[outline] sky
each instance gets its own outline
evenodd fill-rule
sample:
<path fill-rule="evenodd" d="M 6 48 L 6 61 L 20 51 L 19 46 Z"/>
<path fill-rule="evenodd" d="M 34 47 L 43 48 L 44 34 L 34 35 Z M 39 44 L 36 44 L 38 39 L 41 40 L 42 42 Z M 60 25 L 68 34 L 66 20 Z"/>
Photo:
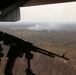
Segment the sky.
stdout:
<path fill-rule="evenodd" d="M 20 10 L 21 15 L 21 19 L 20 22 L 35 22 L 48 23 L 55 22 L 53 23 L 57 22 L 60 23 L 58 22 L 63 23 L 76 23 L 76 1 L 74 2 L 61 3 L 55 4 L 41 5 L 35 6 L 21 7 L 20 8 L 21 12 Z"/>

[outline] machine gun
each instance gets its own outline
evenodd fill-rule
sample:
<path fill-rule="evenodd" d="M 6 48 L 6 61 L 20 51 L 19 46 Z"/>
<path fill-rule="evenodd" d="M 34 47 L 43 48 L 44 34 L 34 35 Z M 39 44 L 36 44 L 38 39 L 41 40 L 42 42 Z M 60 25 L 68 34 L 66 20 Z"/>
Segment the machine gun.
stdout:
<path fill-rule="evenodd" d="M 13 75 L 12 72 L 13 67 L 15 62 L 15 59 L 18 57 L 22 57 L 25 52 L 25 57 L 28 61 L 28 68 L 26 70 L 26 75 L 37 75 L 33 73 L 30 68 L 30 61 L 33 57 L 33 53 L 32 55 L 31 51 L 36 52 L 38 52 L 44 54 L 53 58 L 56 56 L 64 59 L 69 60 L 69 59 L 65 57 L 65 54 L 61 55 L 63 56 L 53 53 L 54 52 L 50 52 L 35 46 L 31 43 L 23 40 L 19 38 L 14 36 L 0 31 L 0 41 L 3 41 L 3 44 L 9 46 L 10 47 L 8 52 L 7 56 L 9 59 L 8 60 L 4 71 L 5 75 Z M 0 58 L 3 57 L 2 55 Z"/>

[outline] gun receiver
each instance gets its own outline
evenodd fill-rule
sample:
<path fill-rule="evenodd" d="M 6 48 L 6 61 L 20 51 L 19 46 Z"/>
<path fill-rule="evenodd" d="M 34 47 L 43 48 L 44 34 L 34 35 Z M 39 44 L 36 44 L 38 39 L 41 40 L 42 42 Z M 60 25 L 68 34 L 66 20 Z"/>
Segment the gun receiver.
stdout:
<path fill-rule="evenodd" d="M 64 59 L 69 60 L 67 57 L 66 58 L 64 53 L 62 56 L 54 53 L 52 52 L 47 51 L 41 48 L 35 46 L 31 43 L 23 40 L 19 38 L 14 36 L 0 31 L 0 41 L 3 41 L 4 45 L 6 45 L 10 47 L 9 51 L 8 52 L 7 57 L 9 58 L 7 62 L 7 64 L 5 70 L 5 75 L 13 75 L 11 71 L 12 71 L 15 60 L 17 57 L 22 57 L 25 52 L 25 55 L 26 53 L 25 58 L 28 59 L 28 64 L 27 75 L 31 75 L 32 72 L 31 73 L 30 66 L 30 61 L 33 57 L 33 53 L 32 55 L 31 51 L 36 52 L 38 52 L 44 54 L 53 58 L 56 56 Z M 9 73 L 10 68 L 11 70 Z M 34 74 L 33 74 L 32 75 L 36 75 Z"/>

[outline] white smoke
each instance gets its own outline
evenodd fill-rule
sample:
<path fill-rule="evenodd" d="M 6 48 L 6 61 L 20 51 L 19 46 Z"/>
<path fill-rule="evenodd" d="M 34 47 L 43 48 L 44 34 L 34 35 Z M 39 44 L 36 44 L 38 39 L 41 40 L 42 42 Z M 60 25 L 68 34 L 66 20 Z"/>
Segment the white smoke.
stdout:
<path fill-rule="evenodd" d="M 53 24 L 46 24 L 48 25 L 44 24 L 40 25 L 42 24 L 36 24 L 36 25 L 28 27 L 27 29 L 30 30 L 57 30 L 61 27 L 59 25 Z"/>

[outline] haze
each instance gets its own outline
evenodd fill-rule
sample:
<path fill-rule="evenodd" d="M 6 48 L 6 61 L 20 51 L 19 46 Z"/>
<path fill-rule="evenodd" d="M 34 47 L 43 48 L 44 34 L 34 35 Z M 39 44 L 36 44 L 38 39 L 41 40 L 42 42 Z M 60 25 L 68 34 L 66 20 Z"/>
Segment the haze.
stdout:
<path fill-rule="evenodd" d="M 21 22 L 39 22 L 43 23 L 47 22 L 47 23 L 52 22 L 56 23 L 54 22 L 63 23 L 76 23 L 76 1 L 74 2 L 69 2 L 65 3 L 53 4 L 43 5 L 35 6 L 27 7 L 23 7 L 19 8 L 21 9 Z"/>
<path fill-rule="evenodd" d="M 34 30 L 39 30 L 37 31 L 44 30 L 65 30 L 76 31 L 76 24 L 74 23 L 30 23 L 16 22 L 0 22 L 0 30 L 2 28 L 6 28 L 17 29 L 21 29 Z"/>

